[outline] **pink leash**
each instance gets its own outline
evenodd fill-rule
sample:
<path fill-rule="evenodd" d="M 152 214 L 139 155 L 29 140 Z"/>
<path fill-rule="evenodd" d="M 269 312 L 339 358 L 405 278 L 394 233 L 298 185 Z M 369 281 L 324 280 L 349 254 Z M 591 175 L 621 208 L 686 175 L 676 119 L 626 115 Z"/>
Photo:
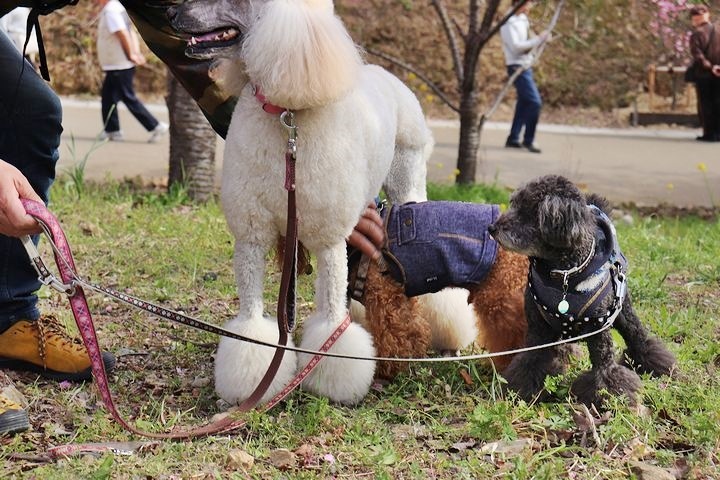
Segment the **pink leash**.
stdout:
<path fill-rule="evenodd" d="M 79 331 L 82 337 L 90 359 L 92 372 L 104 405 L 116 421 L 129 431 L 146 437 L 162 439 L 176 439 L 191 438 L 232 431 L 245 425 L 248 421 L 234 419 L 228 416 L 214 422 L 189 430 L 178 430 L 167 433 L 156 433 L 143 431 L 127 423 L 117 410 L 113 400 L 94 326 L 83 289 L 75 280 L 76 269 L 70 248 L 64 233 L 54 215 L 40 202 L 23 199 L 22 201 L 28 214 L 34 217 L 39 221 L 54 244 L 54 255 L 61 278 L 65 285 L 61 285 L 70 298 L 70 304 Z M 263 407 L 260 411 L 267 411 L 281 401 L 299 385 L 312 371 L 323 357 L 317 353 L 297 376 Z M 348 315 L 321 347 L 320 352 L 327 352 L 349 325 L 350 319 Z M 52 448 L 49 453 L 55 456 L 67 455 L 83 449 L 82 445 L 65 445 Z M 35 266 L 41 271 L 46 267 L 35 259 Z"/>

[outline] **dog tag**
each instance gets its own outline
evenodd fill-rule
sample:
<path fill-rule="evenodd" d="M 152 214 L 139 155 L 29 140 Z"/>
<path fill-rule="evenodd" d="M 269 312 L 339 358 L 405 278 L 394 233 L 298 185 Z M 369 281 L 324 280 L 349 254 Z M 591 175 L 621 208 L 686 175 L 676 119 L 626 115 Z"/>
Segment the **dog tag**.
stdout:
<path fill-rule="evenodd" d="M 564 314 L 569 310 L 569 303 L 564 299 L 558 304 L 557 308 L 559 313 Z"/>

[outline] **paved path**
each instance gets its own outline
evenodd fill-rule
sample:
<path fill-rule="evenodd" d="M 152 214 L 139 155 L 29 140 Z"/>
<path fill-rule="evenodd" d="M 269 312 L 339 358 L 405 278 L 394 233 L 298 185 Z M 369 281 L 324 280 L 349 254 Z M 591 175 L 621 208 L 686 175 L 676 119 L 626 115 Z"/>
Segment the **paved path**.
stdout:
<path fill-rule="evenodd" d="M 502 185 L 513 187 L 536 176 L 549 173 L 563 174 L 592 191 L 602 194 L 614 202 L 634 202 L 640 205 L 673 204 L 679 206 L 708 206 L 720 204 L 720 144 L 703 144 L 693 140 L 699 131 L 687 129 L 659 130 L 640 128 L 616 129 L 595 129 L 543 124 L 539 125 L 538 142 L 543 148 L 543 154 L 532 154 L 525 151 L 502 148 L 510 125 L 492 122 L 483 129 L 480 161 L 476 180 L 487 183 L 495 181 Z M 104 143 L 89 155 L 85 173 L 87 179 L 100 180 L 107 178 L 141 177 L 148 180 L 160 180 L 168 175 L 168 137 L 155 144 L 147 144 L 148 135 L 121 104 L 119 110 L 125 141 Z M 60 171 L 69 168 L 92 148 L 101 129 L 100 102 L 63 99 L 65 131 L 61 148 Z M 458 123 L 450 121 L 430 121 L 437 143 L 428 165 L 428 178 L 435 182 L 450 182 L 456 165 Z M 167 121 L 167 109 L 162 105 L 148 105 L 158 118 Z M 218 137 L 217 166 L 219 171 L 222 164 L 223 140 Z M 698 166 L 701 162 L 707 167 L 704 175 Z"/>

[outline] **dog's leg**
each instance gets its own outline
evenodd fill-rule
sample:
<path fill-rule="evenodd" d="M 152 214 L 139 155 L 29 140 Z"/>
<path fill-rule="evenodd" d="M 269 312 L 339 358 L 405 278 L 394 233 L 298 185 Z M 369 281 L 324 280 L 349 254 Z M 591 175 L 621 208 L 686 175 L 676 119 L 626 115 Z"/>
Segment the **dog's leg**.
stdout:
<path fill-rule="evenodd" d="M 372 262 L 368 271 L 364 297 L 365 311 L 364 326 L 372 336 L 379 357 L 426 357 L 430 343 L 430 327 L 426 319 L 421 315 L 417 299 L 407 297 L 402 286 L 389 276 L 380 273 L 376 264 Z M 377 364 L 376 377 L 383 379 L 392 379 L 398 374 L 407 370 L 408 363 L 398 362 L 381 362 Z"/>
<path fill-rule="evenodd" d="M 622 364 L 631 368 L 640 373 L 648 373 L 655 376 L 670 375 L 676 362 L 675 357 L 658 338 L 651 336 L 642 324 L 633 309 L 629 293 L 623 304 L 623 309 L 616 320 L 614 325 L 625 341 L 627 347 L 622 356 Z"/>
<path fill-rule="evenodd" d="M 564 346 L 554 346 L 522 353 L 515 356 L 508 367 L 502 374 L 508 382 L 508 387 L 517 392 L 520 397 L 527 401 L 532 400 L 535 396 L 543 394 L 545 378 L 549 375 L 556 375 L 564 372 L 571 349 Z M 550 343 L 557 340 L 558 336 L 547 324 L 541 316 L 531 296 L 526 293 L 525 300 L 525 313 L 528 323 L 526 346 L 535 346 Z"/>
<path fill-rule="evenodd" d="M 606 330 L 589 338 L 587 343 L 592 366 L 591 370 L 580 375 L 572 385 L 571 392 L 583 403 L 601 408 L 604 402 L 604 395 L 603 390 L 610 394 L 622 394 L 628 396 L 632 405 L 637 401 L 637 393 L 641 386 L 641 381 L 637 374 L 628 368 L 617 364 L 614 360 L 613 340 L 610 332 Z"/>
<path fill-rule="evenodd" d="M 475 342 L 490 353 L 514 350 L 522 347 L 526 342 L 527 323 L 525 319 L 524 306 L 524 295 L 520 292 L 508 292 L 503 298 L 493 299 L 499 295 L 484 295 L 486 288 L 470 292 L 477 318 L 478 335 Z M 502 372 L 510 363 L 513 357 L 512 355 L 503 355 L 490 359 L 497 369 Z"/>
<path fill-rule="evenodd" d="M 431 347 L 442 354 L 450 353 L 454 355 L 459 351 L 469 346 L 476 338 L 478 334 L 476 316 L 472 306 L 468 304 L 468 293 L 465 289 L 455 288 L 446 288 L 438 292 L 417 297 L 421 314 L 429 324 L 431 333 Z"/>
<path fill-rule="evenodd" d="M 277 323 L 276 319 L 263 316 L 263 282 L 265 270 L 265 255 L 268 250 L 265 246 L 237 241 L 234 260 L 240 307 L 240 314 L 226 324 L 225 328 L 240 334 L 270 343 L 277 343 L 279 338 Z M 215 386 L 217 394 L 226 401 L 232 404 L 239 403 L 247 398 L 257 386 L 270 365 L 275 349 L 243 342 L 229 338 L 221 337 L 215 359 Z M 282 363 L 271 386 L 262 398 L 261 403 L 266 402 L 281 390 L 294 376 L 297 363 L 296 354 L 292 352 L 285 352 Z M 288 344 L 292 346 L 292 342 L 289 338 Z"/>
<path fill-rule="evenodd" d="M 307 349 L 317 350 L 327 339 L 347 315 L 346 306 L 347 269 L 346 246 L 344 242 L 319 252 L 317 256 L 318 270 L 315 291 L 316 311 L 304 322 L 301 346 Z M 362 400 L 368 392 L 374 376 L 375 361 L 332 358 L 326 357 L 319 364 L 313 372 L 303 383 L 303 388 L 319 395 L 325 396 L 336 402 L 347 404 L 354 404 Z M 357 323 L 352 323 L 329 350 L 333 352 L 362 357 L 375 357 L 375 351 L 370 334 Z M 302 353 L 299 357 L 299 367 L 304 368 L 311 356 Z"/>

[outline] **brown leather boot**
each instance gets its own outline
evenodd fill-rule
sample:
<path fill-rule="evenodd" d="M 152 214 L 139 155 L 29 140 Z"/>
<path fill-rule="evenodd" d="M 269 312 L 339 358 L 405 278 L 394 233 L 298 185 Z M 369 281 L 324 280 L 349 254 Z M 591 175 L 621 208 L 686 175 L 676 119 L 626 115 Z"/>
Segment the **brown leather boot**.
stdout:
<path fill-rule="evenodd" d="M 59 380 L 80 381 L 89 380 L 92 376 L 90 359 L 84 346 L 80 339 L 70 337 L 63 327 L 54 316 L 46 315 L 35 321 L 20 320 L 0 335 L 0 368 L 8 368 L 16 370 L 36 372 L 44 377 Z M 102 356 L 106 371 L 111 371 L 115 364 L 115 357 L 108 352 L 103 352 Z"/>

